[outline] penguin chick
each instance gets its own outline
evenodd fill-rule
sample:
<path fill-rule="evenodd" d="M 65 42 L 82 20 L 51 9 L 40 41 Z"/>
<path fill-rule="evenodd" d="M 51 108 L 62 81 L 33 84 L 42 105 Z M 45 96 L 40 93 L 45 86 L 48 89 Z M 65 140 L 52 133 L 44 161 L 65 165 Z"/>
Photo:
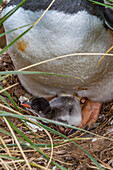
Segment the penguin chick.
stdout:
<path fill-rule="evenodd" d="M 44 98 L 39 98 L 37 97 L 30 102 L 26 102 L 21 105 L 29 107 L 34 110 L 35 110 L 35 113 L 41 117 L 49 119 L 60 122 L 65 123 L 71 125 L 78 126 L 81 122 L 81 108 L 79 100 L 76 97 L 75 99 L 70 97 L 58 97 L 53 99 L 49 102 Z"/>

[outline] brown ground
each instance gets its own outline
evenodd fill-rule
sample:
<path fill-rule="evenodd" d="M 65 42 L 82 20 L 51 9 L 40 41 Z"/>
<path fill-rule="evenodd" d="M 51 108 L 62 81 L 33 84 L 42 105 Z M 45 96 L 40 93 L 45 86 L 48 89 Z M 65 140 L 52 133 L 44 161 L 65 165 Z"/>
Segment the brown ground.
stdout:
<path fill-rule="evenodd" d="M 109 138 L 110 139 L 100 139 L 96 140 L 96 138 L 98 138 L 91 135 L 85 134 L 81 137 L 84 137 L 84 140 L 78 141 L 74 141 L 82 147 L 98 161 L 104 169 L 108 169 L 112 170 L 113 168 L 113 102 L 110 103 L 104 104 L 103 104 L 100 115 L 97 121 L 90 131 L 102 136 Z M 91 160 L 87 157 L 83 151 L 72 143 L 70 142 L 67 143 L 54 148 L 53 159 L 51 159 L 57 162 L 57 163 L 70 170 L 83 170 L 98 169 Z M 7 91 L 11 96 L 13 99 L 17 104 L 19 107 L 19 97 L 22 96 L 31 97 L 23 88 L 20 83 L 19 84 L 18 78 L 16 74 L 12 76 L 8 76 L 5 80 L 0 82 L 0 86 L 4 88 L 8 87 L 13 84 L 18 83 L 15 87 L 11 88 Z M 37 152 L 31 149 L 30 150 L 23 147 L 24 153 L 25 153 L 28 160 L 36 163 L 42 166 L 46 166 L 47 164 L 46 159 Z M 0 71 L 13 70 L 14 68 L 10 58 L 7 52 L 0 56 Z M 27 133 L 28 131 L 26 127 L 17 119 L 11 118 L 9 118 L 12 122 L 28 136 L 34 143 L 39 143 L 31 133 Z M 47 134 L 43 133 L 45 132 L 38 131 L 37 132 L 38 139 L 40 139 L 41 143 L 48 143 L 48 139 Z M 1 136 L 5 143 L 5 144 L 9 144 L 13 142 L 12 138 L 7 136 L 7 135 L 0 132 L 0 142 L 1 140 Z M 21 155 L 18 148 L 16 147 L 14 148 L 10 147 L 9 149 L 12 156 L 16 156 L 22 159 Z M 3 129 L 9 131 L 9 130 L 3 118 L 0 118 L 0 129 Z M 22 169 L 22 168 L 28 170 L 27 166 L 25 167 L 24 168 L 24 163 L 19 163 L 21 164 L 16 164 L 17 168 L 18 169 Z M 1 93 L 1 95 L 10 105 L 11 103 L 9 99 L 8 99 L 4 93 Z M 61 138 L 59 136 L 51 134 L 53 139 L 53 140 Z M 0 147 L 0 154 L 4 154 L 6 153 L 3 148 Z M 50 156 L 50 150 L 45 148 L 45 152 Z M 49 167 L 49 168 L 54 170 L 52 163 Z M 36 167 L 32 166 L 32 169 L 42 169 Z M 0 165 L 0 169 L 6 169 L 4 167 Z M 22 114 L 26 114 L 25 111 L 21 110 Z M 11 165 L 12 169 L 15 169 L 13 164 Z M 0 99 L 0 103 L 2 103 L 3 105 L 3 103 Z M 1 108 L 0 110 L 5 110 Z M 92 140 L 92 138 L 95 139 L 95 140 Z M 55 125 L 51 125 L 52 127 Z M 19 136 L 18 134 L 15 135 Z M 72 138 L 74 137 L 69 137 Z M 86 139 L 89 138 L 91 139 Z M 1 158 L 0 161 L 1 163 Z"/>

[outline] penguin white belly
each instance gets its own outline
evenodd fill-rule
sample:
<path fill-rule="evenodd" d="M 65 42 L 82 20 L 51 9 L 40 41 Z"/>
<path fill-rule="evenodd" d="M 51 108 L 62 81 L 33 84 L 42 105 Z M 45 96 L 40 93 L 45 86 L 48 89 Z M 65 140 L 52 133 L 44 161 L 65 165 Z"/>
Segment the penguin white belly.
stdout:
<path fill-rule="evenodd" d="M 43 19 L 31 30 L 25 35 L 14 45 L 9 48 L 9 52 L 12 59 L 14 63 L 16 69 L 19 69 L 29 65 L 55 57 L 66 54 L 84 52 L 98 52 L 103 53 L 107 51 L 111 46 L 111 42 L 109 38 L 109 34 L 110 33 L 106 34 L 106 30 L 103 26 L 103 22 L 95 16 L 92 16 L 85 11 L 80 11 L 75 14 L 66 14 L 62 12 L 52 10 L 47 12 Z M 55 60 L 35 67 L 29 70 L 46 72 L 50 72 L 60 74 L 76 77 L 79 78 L 71 78 L 55 76 L 39 75 L 19 75 L 20 80 L 23 86 L 31 93 L 35 96 L 50 96 L 58 94 L 63 93 L 73 94 L 74 91 L 79 88 L 89 88 L 96 85 L 100 82 L 104 81 L 107 77 L 112 75 L 109 72 L 109 68 L 113 65 L 113 61 L 112 57 L 108 57 L 104 58 L 100 64 L 99 68 L 97 70 L 97 64 L 101 56 L 75 56 L 73 57 L 67 57 L 63 59 Z M 41 15 L 44 11 L 34 12 L 27 10 L 26 11 L 22 8 L 20 8 L 4 23 L 5 31 L 8 31 L 15 28 L 15 26 L 18 27 L 35 22 Z M 6 35 L 8 44 L 15 38 L 25 31 L 26 27 Z M 2 13 L 3 17 L 13 7 L 6 7 Z M 89 96 L 84 90 L 85 95 Z M 82 96 L 82 92 L 80 95 Z"/>

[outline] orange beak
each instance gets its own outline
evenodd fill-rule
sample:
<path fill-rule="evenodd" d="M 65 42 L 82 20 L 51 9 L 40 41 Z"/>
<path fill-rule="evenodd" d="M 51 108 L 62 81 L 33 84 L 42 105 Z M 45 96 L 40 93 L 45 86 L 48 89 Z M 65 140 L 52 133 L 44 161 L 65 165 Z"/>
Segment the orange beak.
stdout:
<path fill-rule="evenodd" d="M 29 108 L 31 108 L 31 106 L 27 103 L 21 103 L 21 106 Z"/>

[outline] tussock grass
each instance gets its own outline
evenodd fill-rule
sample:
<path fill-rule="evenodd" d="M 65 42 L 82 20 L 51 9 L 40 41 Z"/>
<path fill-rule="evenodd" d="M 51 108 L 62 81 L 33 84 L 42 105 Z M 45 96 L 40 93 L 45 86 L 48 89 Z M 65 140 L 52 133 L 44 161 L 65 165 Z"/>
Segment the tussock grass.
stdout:
<path fill-rule="evenodd" d="M 33 169 L 31 168 L 47 169 L 49 170 L 52 165 L 52 167 L 56 166 L 59 169 L 66 170 L 65 165 L 69 165 L 70 163 L 59 160 L 54 158 L 54 150 L 62 147 L 71 143 L 76 146 L 80 148 L 95 165 L 90 167 L 95 169 L 97 168 L 101 170 L 105 168 L 109 169 L 111 167 L 99 160 L 100 163 L 97 162 L 97 159 L 92 156 L 84 149 L 77 143 L 74 141 L 95 139 L 100 140 L 108 140 L 113 141 L 111 137 L 102 136 L 92 132 L 87 131 L 71 126 L 42 118 L 34 116 L 29 116 L 26 110 L 22 110 L 7 91 L 11 88 L 18 85 L 18 82 L 14 84 L 5 88 L 0 87 L 0 105 L 1 109 L 0 113 L 0 117 L 3 122 L 4 127 L 6 126 L 6 128 L 1 127 L 0 130 L 1 135 L 0 136 L 0 164 L 2 168 L 7 169 L 28 169 L 26 168 Z M 63 75 L 54 73 L 38 72 L 31 72 L 23 71 L 34 66 L 55 60 L 60 59 L 71 56 L 82 55 L 108 55 L 112 56 L 113 54 L 91 54 L 81 53 L 79 54 L 70 54 L 63 56 L 61 56 L 32 65 L 17 71 L 10 71 L 0 72 L 0 75 L 4 75 L 0 79 L 2 83 L 5 79 L 7 82 L 7 77 L 13 74 L 41 74 L 67 77 L 81 79 L 78 77 L 72 77 L 68 75 Z M 45 125 L 41 121 L 43 120 L 55 124 L 60 125 L 71 128 L 76 129 L 83 132 L 82 135 L 74 137 L 72 136 L 68 137 L 64 135 L 50 127 Z M 31 29 L 43 18 L 45 14 L 56 0 L 53 0 L 40 18 L 34 23 L 10 30 L 10 31 L 0 35 L 2 36 L 18 29 L 25 27 L 29 27 L 28 29 L 2 50 L 0 51 L 0 55 L 2 54 L 12 45 L 20 38 Z M 23 0 L 21 3 L 0 20 L 0 26 L 21 6 L 27 1 Z M 43 132 L 38 131 L 38 133 L 34 132 L 32 128 L 26 123 L 28 122 L 43 129 Z M 45 165 L 41 165 L 37 158 L 43 158 Z M 82 137 L 83 133 L 92 135 L 86 138 Z M 112 8 L 112 5 L 107 5 L 105 6 Z M 27 155 L 29 153 L 31 158 Z M 65 166 L 61 166 L 62 163 Z M 32 119 L 37 120 L 36 122 Z M 2 1 L 0 0 L 0 5 Z M 112 0 L 109 2 L 113 2 Z M 91 1 L 94 2 L 96 1 Z"/>

